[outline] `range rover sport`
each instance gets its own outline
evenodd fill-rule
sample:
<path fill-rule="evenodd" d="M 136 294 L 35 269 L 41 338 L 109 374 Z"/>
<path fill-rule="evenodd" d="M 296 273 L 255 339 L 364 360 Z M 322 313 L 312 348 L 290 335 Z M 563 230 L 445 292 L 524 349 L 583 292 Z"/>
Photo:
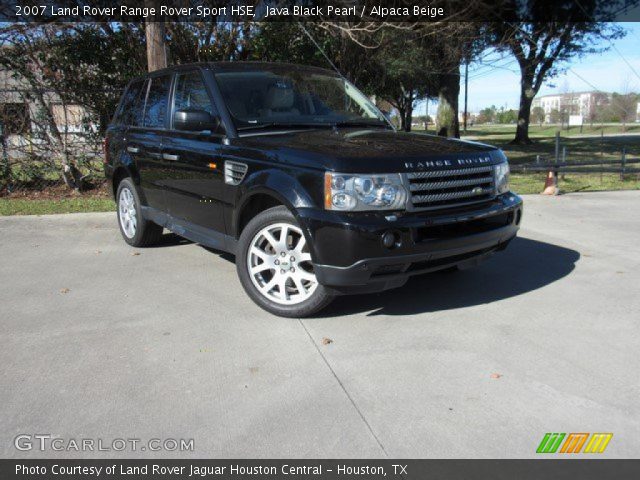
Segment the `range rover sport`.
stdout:
<path fill-rule="evenodd" d="M 232 62 L 185 65 L 161 70 L 133 80 L 126 89 L 105 138 L 105 171 L 117 204 L 118 223 L 125 242 L 138 248 L 158 242 L 165 228 L 197 243 L 235 255 L 240 282 L 252 300 L 264 309 L 281 316 L 305 317 L 321 310 L 335 295 L 379 291 L 403 286 L 411 275 L 474 265 L 507 246 L 517 233 L 522 215 L 522 199 L 509 191 L 507 159 L 502 151 L 492 146 L 429 135 L 399 132 L 365 95 L 339 75 L 323 69 L 285 64 Z"/>

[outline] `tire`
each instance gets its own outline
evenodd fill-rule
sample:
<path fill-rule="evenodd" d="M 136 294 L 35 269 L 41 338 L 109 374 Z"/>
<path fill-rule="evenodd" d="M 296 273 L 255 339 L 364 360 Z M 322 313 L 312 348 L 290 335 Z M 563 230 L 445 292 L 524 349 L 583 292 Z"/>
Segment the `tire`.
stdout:
<path fill-rule="evenodd" d="M 251 299 L 259 306 L 273 314 L 284 317 L 298 318 L 310 316 L 324 308 L 332 301 L 333 297 L 324 286 L 318 283 L 313 272 L 313 265 L 306 240 L 294 216 L 285 206 L 278 206 L 262 212 L 250 221 L 240 235 L 236 257 L 236 267 L 241 284 Z"/>
<path fill-rule="evenodd" d="M 116 195 L 117 213 L 118 223 L 123 239 L 130 245 L 136 247 L 145 247 L 150 246 L 159 242 L 162 236 L 163 228 L 156 224 L 143 218 L 140 206 L 141 204 L 136 188 L 130 178 L 125 178 L 119 183 Z"/>

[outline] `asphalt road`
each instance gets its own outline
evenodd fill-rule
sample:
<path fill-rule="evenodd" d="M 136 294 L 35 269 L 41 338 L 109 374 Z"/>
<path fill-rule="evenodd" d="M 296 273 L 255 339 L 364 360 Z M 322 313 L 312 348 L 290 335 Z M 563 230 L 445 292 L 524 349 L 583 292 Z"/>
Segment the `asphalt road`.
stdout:
<path fill-rule="evenodd" d="M 100 458 L 119 457 L 498 457 L 515 458 L 532 457 L 545 432 L 613 432 L 613 437 L 603 457 L 638 457 L 640 453 L 640 291 L 640 191 L 526 198 L 523 231 L 509 249 L 473 271 L 416 277 L 404 288 L 382 294 L 340 298 L 319 318 L 303 320 L 277 318 L 257 308 L 242 291 L 231 259 L 168 234 L 162 247 L 131 249 L 120 238 L 114 213 L 0 218 L 0 457 Z M 61 439 L 57 446 L 67 449 L 72 440 L 102 439 L 104 447 L 114 447 L 113 439 L 181 439 L 194 439 L 192 452 L 113 451 L 39 451 L 37 441 L 29 451 L 17 451 L 13 441 L 18 434 L 47 434 Z"/>

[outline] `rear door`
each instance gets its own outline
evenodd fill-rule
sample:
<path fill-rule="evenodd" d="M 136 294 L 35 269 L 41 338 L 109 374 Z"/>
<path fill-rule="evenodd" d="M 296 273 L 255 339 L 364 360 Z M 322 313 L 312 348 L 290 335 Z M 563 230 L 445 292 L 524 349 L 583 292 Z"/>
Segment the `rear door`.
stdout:
<path fill-rule="evenodd" d="M 223 171 L 223 153 L 226 147 L 223 143 L 224 135 L 220 132 L 205 131 L 201 132 L 183 131 L 175 129 L 172 122 L 163 139 L 163 156 L 168 162 L 169 175 L 166 184 L 167 205 L 170 215 L 178 219 L 203 227 L 224 233 L 223 204 L 222 204 L 224 180 Z M 181 110 L 205 110 L 214 117 L 218 117 L 219 113 L 206 86 L 200 69 L 179 71 L 175 75 L 171 112 L 175 112 Z"/>
<path fill-rule="evenodd" d="M 107 130 L 107 141 L 105 146 L 107 150 L 106 154 L 108 158 L 115 159 L 114 163 L 121 163 L 130 167 L 132 166 L 133 160 L 126 150 L 127 132 L 132 112 L 140 98 L 145 84 L 145 79 L 141 78 L 133 81 L 129 84 L 123 96 L 117 111 Z"/>
<path fill-rule="evenodd" d="M 171 81 L 171 74 L 155 75 L 148 79 L 139 101 L 133 110 L 131 120 L 126 139 L 126 152 L 134 161 L 140 176 L 140 185 L 147 205 L 162 211 L 166 211 L 166 204 L 164 196 L 164 183 L 167 174 L 162 156 L 162 137 L 168 123 L 168 106 Z"/>

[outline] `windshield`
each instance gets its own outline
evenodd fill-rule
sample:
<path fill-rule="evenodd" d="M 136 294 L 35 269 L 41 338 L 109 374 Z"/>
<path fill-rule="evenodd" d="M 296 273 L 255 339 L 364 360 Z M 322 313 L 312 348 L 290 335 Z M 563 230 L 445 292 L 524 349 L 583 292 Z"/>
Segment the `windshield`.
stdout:
<path fill-rule="evenodd" d="M 384 116 L 369 99 L 343 78 L 334 74 L 290 66 L 274 65 L 272 69 L 264 67 L 239 71 L 226 71 L 215 73 L 215 77 L 237 129 L 242 130 L 272 127 L 286 127 L 305 126 L 309 127 L 339 125 L 367 126 L 391 128 Z"/>

